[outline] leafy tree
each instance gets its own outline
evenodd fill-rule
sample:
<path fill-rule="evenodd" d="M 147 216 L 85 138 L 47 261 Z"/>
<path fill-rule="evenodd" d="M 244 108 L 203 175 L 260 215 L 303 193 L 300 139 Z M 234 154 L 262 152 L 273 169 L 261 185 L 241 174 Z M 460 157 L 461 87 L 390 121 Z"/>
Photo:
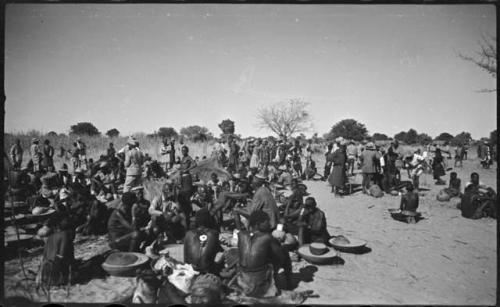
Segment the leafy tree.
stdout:
<path fill-rule="evenodd" d="M 490 138 L 489 140 L 492 145 L 496 145 L 497 143 L 497 137 L 498 137 L 497 133 L 497 129 L 496 129 L 490 133 Z"/>
<path fill-rule="evenodd" d="M 119 132 L 116 128 L 113 128 L 111 129 L 106 132 L 106 136 L 110 137 L 110 138 L 119 136 L 120 133 Z"/>
<path fill-rule="evenodd" d="M 262 129 L 267 129 L 273 132 L 280 138 L 287 139 L 297 133 L 308 131 L 311 127 L 311 118 L 309 113 L 307 110 L 309 103 L 297 99 L 293 99 L 285 103 L 281 102 L 259 109 L 257 114 L 258 126 Z"/>
<path fill-rule="evenodd" d="M 360 123 L 353 119 L 344 119 L 335 124 L 332 128 L 328 136 L 328 139 L 334 139 L 338 137 L 342 137 L 346 139 L 350 139 L 360 141 L 368 137 L 368 131 L 364 124 Z"/>
<path fill-rule="evenodd" d="M 403 131 L 400 132 L 394 135 L 394 139 L 400 142 L 402 142 L 406 143 L 407 136 L 407 132 Z"/>
<path fill-rule="evenodd" d="M 178 134 L 176 130 L 174 128 L 170 127 L 161 127 L 156 134 L 163 138 L 167 138 L 170 139 L 174 138 L 174 139 L 178 138 Z"/>
<path fill-rule="evenodd" d="M 206 127 L 196 126 L 198 125 L 191 125 L 193 126 L 184 127 L 180 129 L 180 135 L 184 137 L 189 140 L 196 142 L 201 142 L 206 141 L 214 137 L 212 135 Z"/>
<path fill-rule="evenodd" d="M 418 144 L 425 145 L 432 143 L 432 137 L 425 133 L 420 133 L 422 134 L 418 134 L 416 141 Z"/>
<path fill-rule="evenodd" d="M 461 145 L 469 144 L 472 139 L 471 136 L 471 134 L 467 132 L 461 132 L 461 133 L 456 135 L 451 141 L 450 143 L 454 146 Z"/>
<path fill-rule="evenodd" d="M 47 136 L 52 137 L 57 137 L 58 135 L 55 131 L 51 131 L 47 133 Z"/>
<path fill-rule="evenodd" d="M 92 123 L 88 122 L 81 122 L 74 125 L 73 124 L 70 128 L 70 132 L 71 134 L 80 135 L 87 135 L 89 136 L 100 135 L 99 131 Z"/>
<path fill-rule="evenodd" d="M 230 134 L 234 134 L 235 130 L 235 126 L 234 121 L 229 120 L 231 119 L 225 119 L 227 120 L 223 120 L 218 126 L 222 131 L 222 133 L 227 135 Z"/>
<path fill-rule="evenodd" d="M 374 133 L 372 137 L 373 141 L 382 141 L 389 140 L 389 138 L 386 134 L 380 133 Z"/>
<path fill-rule="evenodd" d="M 435 138 L 435 140 L 444 141 L 448 142 L 452 140 L 454 138 L 453 135 L 450 134 L 446 132 L 444 132 L 442 133 Z"/>
<path fill-rule="evenodd" d="M 404 141 L 408 144 L 413 144 L 417 143 L 417 139 L 418 135 L 417 131 L 413 129 L 409 129 L 407 133 L 406 134 L 406 141 Z"/>

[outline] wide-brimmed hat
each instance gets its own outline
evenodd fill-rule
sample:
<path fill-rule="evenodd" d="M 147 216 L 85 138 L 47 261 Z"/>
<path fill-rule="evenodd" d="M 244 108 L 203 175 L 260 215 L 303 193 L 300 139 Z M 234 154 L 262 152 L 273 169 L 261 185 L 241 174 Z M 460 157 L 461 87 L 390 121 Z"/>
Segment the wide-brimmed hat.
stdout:
<path fill-rule="evenodd" d="M 37 138 L 32 138 L 32 143 L 39 142 L 39 139 Z"/>
<path fill-rule="evenodd" d="M 140 185 L 138 186 L 136 186 L 130 189 L 131 192 L 135 192 L 137 191 L 144 190 L 144 186 Z"/>
<path fill-rule="evenodd" d="M 240 180 L 241 178 L 241 174 L 239 173 L 235 173 L 232 175 L 232 179 L 235 180 Z"/>
<path fill-rule="evenodd" d="M 332 262 L 337 253 L 334 249 L 328 248 L 325 244 L 321 243 L 313 243 L 300 246 L 298 250 L 299 255 L 307 261 L 313 264 L 327 264 Z"/>
<path fill-rule="evenodd" d="M 74 173 L 77 174 L 83 173 L 83 170 L 81 168 L 77 167 L 78 168 L 74 169 Z"/>
<path fill-rule="evenodd" d="M 287 170 L 287 166 L 286 165 L 282 165 L 278 167 L 279 170 L 286 171 Z"/>
<path fill-rule="evenodd" d="M 204 181 L 201 179 L 199 181 L 193 182 L 193 185 L 200 187 L 204 186 L 206 185 Z"/>
<path fill-rule="evenodd" d="M 130 136 L 127 140 L 127 144 L 132 145 L 137 145 L 138 143 L 138 142 L 134 137 Z"/>
<path fill-rule="evenodd" d="M 64 188 L 60 190 L 59 193 L 59 199 L 62 200 L 63 200 L 69 197 L 69 192 L 65 189 Z"/>
<path fill-rule="evenodd" d="M 103 161 L 99 164 L 99 168 L 102 168 L 100 169 L 105 168 L 108 166 L 108 162 L 107 161 Z"/>
<path fill-rule="evenodd" d="M 68 168 L 67 164 L 63 164 L 58 170 L 60 172 L 68 172 Z"/>
<path fill-rule="evenodd" d="M 102 265 L 102 268 L 111 275 L 116 276 L 133 276 L 136 269 L 141 266 L 145 264 L 149 261 L 149 257 L 144 254 L 139 253 L 127 252 L 116 252 L 111 254 L 110 254 Z"/>
<path fill-rule="evenodd" d="M 375 146 L 373 142 L 368 142 L 365 147 L 365 149 L 375 149 Z"/>
<path fill-rule="evenodd" d="M 254 177 L 254 178 L 265 181 L 268 179 L 265 175 L 261 173 L 257 173 Z"/>
<path fill-rule="evenodd" d="M 365 241 L 360 239 L 350 238 L 349 239 L 344 236 L 340 235 L 341 236 L 337 236 L 330 238 L 329 243 L 331 245 L 336 249 L 340 251 L 347 252 L 354 251 L 365 246 L 368 243 Z"/>

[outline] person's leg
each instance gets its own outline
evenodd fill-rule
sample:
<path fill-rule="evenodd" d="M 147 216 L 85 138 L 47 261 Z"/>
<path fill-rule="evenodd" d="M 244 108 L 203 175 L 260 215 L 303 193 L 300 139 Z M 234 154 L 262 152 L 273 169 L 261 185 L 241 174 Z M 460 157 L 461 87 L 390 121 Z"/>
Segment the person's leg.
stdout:
<path fill-rule="evenodd" d="M 134 176 L 127 176 L 126 175 L 125 180 L 123 187 L 123 193 L 128 192 L 129 192 L 132 187 L 132 185 L 134 181 Z"/>

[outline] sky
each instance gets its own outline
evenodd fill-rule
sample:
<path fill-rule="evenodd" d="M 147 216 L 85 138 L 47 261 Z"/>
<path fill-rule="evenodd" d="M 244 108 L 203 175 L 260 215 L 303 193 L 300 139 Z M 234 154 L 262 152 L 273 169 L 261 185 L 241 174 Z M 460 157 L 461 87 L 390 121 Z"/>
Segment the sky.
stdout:
<path fill-rule="evenodd" d="M 443 132 L 455 134 L 468 130 L 474 139 L 486 136 L 496 128 L 497 111 L 496 92 L 480 93 L 481 89 L 496 89 L 496 79 L 473 64 L 458 57 L 459 53 L 472 55 L 478 50 L 482 35 L 496 36 L 496 14 L 494 5 L 305 5 L 235 4 L 10 4 L 6 8 L 5 59 L 5 132 L 25 132 L 31 129 L 67 133 L 71 126 L 79 122 L 91 122 L 103 133 L 115 127 L 124 135 L 140 132 L 151 133 L 161 127 L 173 127 L 177 130 L 190 125 L 204 126 L 217 136 L 221 132 L 217 124 L 228 118 L 235 121 L 236 133 L 246 136 L 266 136 L 272 133 L 258 128 L 256 115 L 259 109 L 273 103 L 301 99 L 308 103 L 314 127 L 306 135 L 327 133 L 340 119 L 352 118 L 366 125 L 369 133 L 383 133 L 389 136 L 411 128 L 434 137 Z"/>

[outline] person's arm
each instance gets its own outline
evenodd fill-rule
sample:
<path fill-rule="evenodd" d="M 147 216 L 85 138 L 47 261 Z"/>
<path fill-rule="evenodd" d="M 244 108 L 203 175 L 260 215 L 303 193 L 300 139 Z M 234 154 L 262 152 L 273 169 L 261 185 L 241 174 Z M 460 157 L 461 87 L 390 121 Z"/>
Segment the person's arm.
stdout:
<path fill-rule="evenodd" d="M 313 222 L 311 226 L 310 224 L 310 230 L 315 233 L 319 233 L 322 229 L 326 228 L 326 219 L 324 215 L 325 214 L 316 214 L 313 218 Z"/>
<path fill-rule="evenodd" d="M 159 216 L 163 215 L 163 212 L 160 210 L 158 210 L 156 209 L 158 204 L 161 200 L 161 199 L 157 197 L 152 200 L 150 206 L 148 210 L 148 213 L 152 216 Z"/>
<path fill-rule="evenodd" d="M 130 166 L 131 164 L 131 157 L 130 152 L 126 152 L 125 154 L 125 158 L 124 165 L 126 168 Z"/>
<path fill-rule="evenodd" d="M 406 199 L 405 195 L 402 195 L 400 205 L 400 209 L 401 211 L 405 210 L 406 206 Z"/>
<path fill-rule="evenodd" d="M 291 277 L 292 269 L 291 260 L 288 253 L 275 238 L 270 238 L 270 246 L 273 257 L 274 257 L 273 262 L 279 267 L 283 267 L 286 279 L 286 289 L 289 289 L 291 286 Z"/>

